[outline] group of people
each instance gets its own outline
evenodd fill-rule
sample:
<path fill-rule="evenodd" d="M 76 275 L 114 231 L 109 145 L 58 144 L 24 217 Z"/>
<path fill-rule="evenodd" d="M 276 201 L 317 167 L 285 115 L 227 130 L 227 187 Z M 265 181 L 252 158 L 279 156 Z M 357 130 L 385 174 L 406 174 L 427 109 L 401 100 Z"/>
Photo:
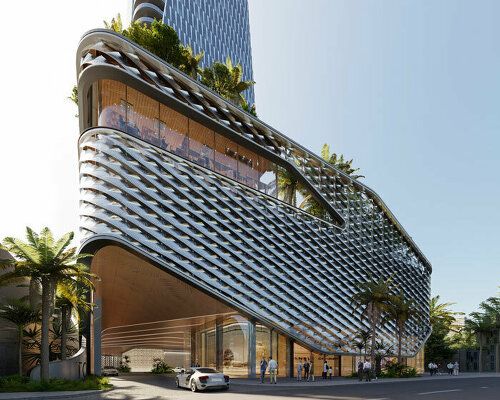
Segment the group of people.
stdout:
<path fill-rule="evenodd" d="M 372 374 L 372 367 L 371 362 L 367 359 L 364 360 L 366 361 L 360 360 L 357 365 L 357 369 L 358 381 L 362 381 L 364 377 L 366 382 L 371 382 Z"/>
<path fill-rule="evenodd" d="M 446 366 L 448 374 L 448 375 L 452 375 L 457 376 L 459 372 L 459 363 L 455 361 L 454 363 L 450 361 Z M 440 374 L 439 369 L 440 371 L 440 365 L 435 363 L 431 361 L 428 365 L 430 376 Z"/>
<path fill-rule="evenodd" d="M 308 381 L 315 381 L 314 368 L 313 360 L 309 358 L 299 358 L 297 365 L 297 381 L 307 380 Z M 278 365 L 276 361 L 271 357 L 268 358 L 262 357 L 260 364 L 260 375 L 261 383 L 264 383 L 266 371 L 269 371 L 270 383 L 276 384 L 277 380 Z M 323 379 L 333 379 L 333 367 L 325 360 L 323 365 L 322 376 Z"/>
<path fill-rule="evenodd" d="M 331 365 L 330 366 L 326 360 L 325 360 L 323 364 L 322 378 L 325 379 L 333 379 L 333 368 Z"/>
<path fill-rule="evenodd" d="M 304 358 L 302 363 L 302 358 L 298 358 L 297 371 L 297 380 L 300 381 L 303 379 L 308 381 L 312 380 L 313 382 L 315 378 L 314 375 L 314 371 L 313 364 L 312 360 L 308 359 L 309 358 Z"/>
<path fill-rule="evenodd" d="M 268 362 L 263 356 L 260 362 L 260 371 L 261 383 L 264 383 L 265 375 L 266 371 L 269 369 L 270 380 L 270 384 L 276 384 L 277 382 L 278 362 L 271 357 L 268 358 Z"/>

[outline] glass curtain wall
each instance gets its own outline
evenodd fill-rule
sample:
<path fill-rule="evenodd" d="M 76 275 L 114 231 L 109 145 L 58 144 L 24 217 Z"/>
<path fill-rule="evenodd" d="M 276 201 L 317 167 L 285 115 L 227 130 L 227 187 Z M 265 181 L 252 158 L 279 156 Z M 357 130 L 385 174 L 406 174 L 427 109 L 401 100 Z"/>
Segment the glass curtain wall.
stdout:
<path fill-rule="evenodd" d="M 110 80 L 100 80 L 98 84 L 99 101 L 98 108 L 98 125 L 118 129 L 164 149 L 223 175 L 238 182 L 277 198 L 276 175 L 277 167 L 274 163 L 227 138 L 190 119 L 134 89 L 116 81 Z"/>
<path fill-rule="evenodd" d="M 231 376 L 239 376 L 244 377 L 248 376 L 248 354 L 249 348 L 248 331 L 248 322 L 246 318 L 236 315 L 224 320 L 223 325 L 223 338 L 222 342 L 223 354 L 223 372 Z"/>

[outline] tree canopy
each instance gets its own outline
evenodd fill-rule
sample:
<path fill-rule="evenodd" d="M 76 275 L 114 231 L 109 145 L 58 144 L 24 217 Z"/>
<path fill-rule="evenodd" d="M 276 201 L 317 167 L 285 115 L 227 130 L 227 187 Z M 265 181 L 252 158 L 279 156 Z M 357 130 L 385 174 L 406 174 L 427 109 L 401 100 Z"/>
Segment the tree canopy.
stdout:
<path fill-rule="evenodd" d="M 2 244 L 2 248 L 11 254 L 15 259 L 0 260 L 0 268 L 14 268 L 0 276 L 0 285 L 7 284 L 16 284 L 28 278 L 31 286 L 33 282 L 40 285 L 42 289 L 42 297 L 41 312 L 42 316 L 41 327 L 41 346 L 40 350 L 41 368 L 41 379 L 45 381 L 49 379 L 49 359 L 50 355 L 49 332 L 54 306 L 54 299 L 57 286 L 64 283 L 70 284 L 77 280 L 89 287 L 94 287 L 91 279 L 95 276 L 89 272 L 87 266 L 79 261 L 92 256 L 87 254 L 77 254 L 75 247 L 69 247 L 74 237 L 73 231 L 56 240 L 49 228 L 44 228 L 39 234 L 28 227 L 26 227 L 26 241 L 12 237 L 6 237 Z"/>
<path fill-rule="evenodd" d="M 109 22 L 104 21 L 105 27 L 124 36 L 157 56 L 168 63 L 184 72 L 194 79 L 200 78 L 201 83 L 213 90 L 220 95 L 256 117 L 256 109 L 254 104 L 250 105 L 244 96 L 243 92 L 253 86 L 256 82 L 243 80 L 243 68 L 241 64 L 233 65 L 232 61 L 228 55 L 225 63 L 216 61 L 212 65 L 201 69 L 200 64 L 204 56 L 204 51 L 195 54 L 191 46 L 182 44 L 175 29 L 161 21 L 155 20 L 149 25 L 135 21 L 132 22 L 128 28 L 124 29 L 120 14 Z"/>
<path fill-rule="evenodd" d="M 246 81 L 242 80 L 243 76 L 243 69 L 241 64 L 234 65 L 228 56 L 225 63 L 215 62 L 209 67 L 202 70 L 201 77 L 201 83 L 205 85 L 233 103 L 240 106 L 248 105 L 244 96 L 243 97 L 243 92 L 253 86 L 256 82 L 252 81 Z"/>

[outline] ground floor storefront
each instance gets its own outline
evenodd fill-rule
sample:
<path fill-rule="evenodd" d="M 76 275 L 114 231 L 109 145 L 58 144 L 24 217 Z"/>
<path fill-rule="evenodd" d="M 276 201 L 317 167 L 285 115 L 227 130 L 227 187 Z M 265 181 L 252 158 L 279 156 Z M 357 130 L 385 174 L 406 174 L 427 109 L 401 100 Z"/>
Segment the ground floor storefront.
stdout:
<path fill-rule="evenodd" d="M 172 367 L 185 368 L 196 365 L 215 368 L 232 377 L 257 377 L 260 373 L 260 363 L 262 359 L 274 358 L 278 364 L 278 377 L 296 377 L 299 363 L 307 362 L 313 366 L 312 372 L 316 378 L 322 378 L 325 361 L 332 368 L 333 376 L 349 376 L 355 369 L 360 356 L 323 354 L 313 352 L 304 345 L 254 318 L 243 315 L 207 293 L 197 289 L 178 278 L 152 265 L 145 260 L 117 246 L 107 246 L 97 252 L 92 263 L 92 271 L 100 277 L 96 284 L 93 301 L 97 306 L 90 324 L 91 350 L 89 354 L 90 372 L 99 374 L 102 368 L 108 365 L 117 366 L 126 359 L 133 372 L 146 372 L 151 370 L 155 361 L 160 360 Z"/>

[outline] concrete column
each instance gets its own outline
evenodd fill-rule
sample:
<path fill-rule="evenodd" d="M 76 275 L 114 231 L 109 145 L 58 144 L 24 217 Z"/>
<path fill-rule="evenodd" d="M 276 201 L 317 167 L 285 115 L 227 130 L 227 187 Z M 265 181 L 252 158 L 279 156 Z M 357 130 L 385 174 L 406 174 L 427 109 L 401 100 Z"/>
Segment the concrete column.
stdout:
<path fill-rule="evenodd" d="M 92 336 L 91 331 L 91 325 L 92 311 L 85 312 L 84 318 L 83 329 L 81 333 L 82 336 L 85 337 L 86 345 L 86 353 L 85 368 L 84 372 L 88 375 L 91 374 L 91 368 L 92 360 L 91 356 L 93 348 L 93 344 L 91 341 Z M 92 296 L 91 292 L 89 291 L 86 296 L 86 301 L 89 303 L 93 303 Z M 81 348 L 83 339 L 82 338 L 80 342 L 80 346 Z"/>
<path fill-rule="evenodd" d="M 102 356 L 101 348 L 102 312 L 102 299 L 95 299 L 95 304 L 93 314 L 93 356 L 94 358 L 93 363 L 94 369 L 93 373 L 98 376 L 101 375 L 101 354 Z"/>
<path fill-rule="evenodd" d="M 274 329 L 272 327 L 269 331 L 269 337 L 270 351 L 268 357 L 277 357 L 277 354 L 274 354 L 273 351 L 273 333 Z"/>
<path fill-rule="evenodd" d="M 216 368 L 217 370 L 222 372 L 223 370 L 223 320 L 221 317 L 217 317 L 216 320 L 215 332 L 216 340 Z"/>
<path fill-rule="evenodd" d="M 248 378 L 256 378 L 256 327 L 255 320 L 249 320 L 248 323 Z"/>
<path fill-rule="evenodd" d="M 294 377 L 294 342 L 291 338 L 287 338 L 286 347 L 286 355 L 287 365 L 289 373 L 289 377 L 292 378 Z"/>
<path fill-rule="evenodd" d="M 195 365 L 197 359 L 199 363 L 203 362 L 198 358 L 198 350 L 196 346 L 196 334 L 195 327 L 192 327 L 190 331 L 190 364 L 191 366 Z"/>

